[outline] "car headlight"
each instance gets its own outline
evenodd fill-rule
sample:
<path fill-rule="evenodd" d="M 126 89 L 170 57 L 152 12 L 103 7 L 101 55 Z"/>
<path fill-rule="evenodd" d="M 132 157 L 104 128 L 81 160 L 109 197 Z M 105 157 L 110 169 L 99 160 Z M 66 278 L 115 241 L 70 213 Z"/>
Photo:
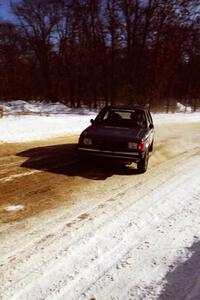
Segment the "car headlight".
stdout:
<path fill-rule="evenodd" d="M 86 145 L 92 145 L 92 139 L 90 138 L 83 138 L 83 144 Z"/>
<path fill-rule="evenodd" d="M 131 142 L 128 143 L 128 148 L 133 150 L 134 148 L 134 150 L 137 149 L 137 143 Z"/>

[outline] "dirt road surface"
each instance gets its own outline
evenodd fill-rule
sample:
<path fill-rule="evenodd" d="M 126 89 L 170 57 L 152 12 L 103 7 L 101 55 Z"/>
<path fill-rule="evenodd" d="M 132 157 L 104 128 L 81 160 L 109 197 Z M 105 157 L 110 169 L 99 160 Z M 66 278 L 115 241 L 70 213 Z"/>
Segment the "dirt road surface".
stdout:
<path fill-rule="evenodd" d="M 194 295 L 200 295 L 200 264 L 200 200 L 200 123 L 187 123 L 185 124 L 168 124 L 157 126 L 154 150 L 150 158 L 148 171 L 144 174 L 137 174 L 134 165 L 124 166 L 117 164 L 80 164 L 77 159 L 75 149 L 78 137 L 62 137 L 52 140 L 20 144 L 0 144 L 0 299 L 7 299 L 105 299 L 190 299 Z M 183 256 L 189 258 L 186 262 L 181 260 Z"/>

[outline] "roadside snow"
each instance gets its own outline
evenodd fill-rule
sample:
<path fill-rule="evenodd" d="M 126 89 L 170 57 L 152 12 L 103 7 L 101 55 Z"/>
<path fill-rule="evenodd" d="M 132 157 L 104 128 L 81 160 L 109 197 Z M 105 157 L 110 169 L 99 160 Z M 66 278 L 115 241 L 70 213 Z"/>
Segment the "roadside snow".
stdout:
<path fill-rule="evenodd" d="M 51 138 L 58 136 L 79 134 L 83 129 L 90 125 L 90 119 L 95 117 L 97 113 L 82 109 L 72 109 L 60 103 L 50 104 L 44 103 L 28 102 L 20 100 L 16 101 L 13 101 L 1 104 L 3 106 L 4 116 L 0 120 L 0 142 L 21 142 Z M 196 122 L 200 121 L 200 112 L 196 113 L 182 113 L 168 114 L 162 113 L 153 115 L 153 117 L 155 124 L 169 123 L 173 123 Z"/>
<path fill-rule="evenodd" d="M 179 123 L 196 122 L 200 122 L 200 112 L 196 112 L 194 113 L 172 113 L 166 114 L 168 113 L 163 113 L 153 114 L 154 123 L 156 124 L 171 123 Z"/>
<path fill-rule="evenodd" d="M 67 106 L 61 103 L 57 102 L 58 103 L 53 103 L 37 102 L 33 101 L 15 100 L 16 101 L 1 102 L 0 105 L 3 109 L 4 115 L 28 114 L 38 114 L 45 115 L 66 114 L 70 114 L 74 112 L 75 110 L 76 114 L 89 114 L 88 110 L 83 108 L 77 109 L 74 110 Z"/>
<path fill-rule="evenodd" d="M 9 192 L 13 190 L 13 206 L 8 203 L 2 206 L 5 214 L 10 216 L 20 209 L 24 214 L 28 205 L 22 206 L 22 196 L 30 198 L 35 192 L 36 202 L 48 201 L 49 197 L 56 198 L 62 197 L 66 204 L 59 208 L 45 212 L 23 220 L 1 224 L 0 263 L 0 296 L 1 300 L 16 299 L 56 299 L 84 300 L 93 299 L 114 300 L 129 299 L 163 300 L 184 299 L 199 299 L 200 267 L 200 224 L 199 220 L 200 210 L 200 189 L 199 180 L 200 176 L 199 135 L 199 123 L 191 124 L 195 128 L 194 132 L 185 130 L 189 125 L 184 122 L 200 122 L 200 113 L 177 114 L 157 114 L 153 116 L 157 131 L 157 141 L 154 152 L 150 161 L 151 167 L 147 173 L 137 176 L 121 173 L 106 177 L 106 180 L 93 180 L 99 172 L 94 168 L 77 171 L 73 177 L 61 172 L 44 172 L 45 168 L 27 170 L 23 168 L 18 156 L 13 155 L 12 160 L 2 157 L 1 166 L 3 170 L 0 180 L 1 196 L 11 199 Z M 59 114 L 46 116 L 30 115 L 15 115 L 16 111 L 13 116 L 4 116 L 0 121 L 0 140 L 5 142 L 24 141 L 78 133 L 89 124 L 89 119 L 94 117 L 95 113 L 76 111 L 69 111 L 64 115 Z M 19 102 L 17 106 L 25 107 L 26 103 Z M 29 180 L 20 181 L 25 175 Z M 52 183 L 53 189 L 47 190 Z M 78 166 L 74 164 L 74 169 L 78 170 Z"/>
<path fill-rule="evenodd" d="M 51 116 L 47 117 L 43 116 L 15 116 L 3 117 L 0 121 L 0 126 L 1 130 L 0 135 L 0 142 L 21 142 L 35 140 L 39 140 L 59 136 L 66 135 L 70 135 L 77 134 L 87 126 L 89 126 L 89 121 L 92 115 L 88 116 L 83 115 L 81 116 L 73 114 L 72 115 L 60 116 Z"/>
<path fill-rule="evenodd" d="M 179 102 L 175 105 L 177 106 L 177 110 L 180 112 L 186 112 L 191 113 L 192 112 L 192 108 L 189 106 L 185 106 Z"/>

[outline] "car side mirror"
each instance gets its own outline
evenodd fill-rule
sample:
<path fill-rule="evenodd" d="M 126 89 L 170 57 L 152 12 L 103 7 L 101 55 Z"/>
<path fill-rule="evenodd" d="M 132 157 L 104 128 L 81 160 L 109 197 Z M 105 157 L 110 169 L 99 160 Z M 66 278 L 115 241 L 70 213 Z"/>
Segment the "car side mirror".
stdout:
<path fill-rule="evenodd" d="M 153 129 L 154 127 L 153 123 L 152 125 L 151 123 L 149 126 L 149 129 Z"/>
<path fill-rule="evenodd" d="M 95 122 L 94 119 L 91 119 L 90 122 L 92 124 L 96 123 Z"/>

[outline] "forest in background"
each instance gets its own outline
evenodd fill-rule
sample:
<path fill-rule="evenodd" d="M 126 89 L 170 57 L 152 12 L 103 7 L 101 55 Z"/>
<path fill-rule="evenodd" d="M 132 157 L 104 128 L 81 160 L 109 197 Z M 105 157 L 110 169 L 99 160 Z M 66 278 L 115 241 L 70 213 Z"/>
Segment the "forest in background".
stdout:
<path fill-rule="evenodd" d="M 152 109 L 169 111 L 177 101 L 191 106 L 194 111 L 200 106 L 200 5 L 198 0 L 71 0 L 19 0 L 10 2 L 13 16 L 13 21 L 0 20 L 0 100 L 22 99 L 54 102 L 59 101 L 73 107 L 87 106 L 91 108 L 96 108 L 110 104 L 142 105 L 149 104 Z"/>

